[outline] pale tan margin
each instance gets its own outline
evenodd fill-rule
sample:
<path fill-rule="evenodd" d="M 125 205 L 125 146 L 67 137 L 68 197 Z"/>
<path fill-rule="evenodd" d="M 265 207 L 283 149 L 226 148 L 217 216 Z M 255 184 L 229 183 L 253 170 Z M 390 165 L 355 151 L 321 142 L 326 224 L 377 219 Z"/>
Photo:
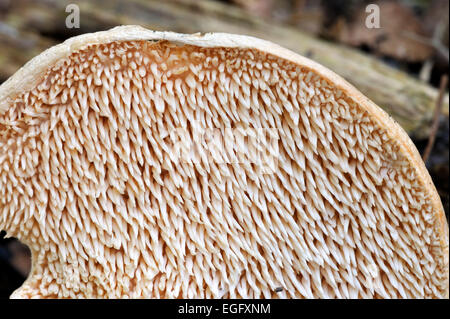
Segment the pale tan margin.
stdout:
<path fill-rule="evenodd" d="M 410 165 L 415 168 L 420 183 L 424 185 L 429 195 L 438 221 L 439 233 L 444 256 L 443 264 L 448 268 L 449 258 L 449 233 L 448 226 L 441 201 L 429 174 L 415 146 L 407 134 L 390 116 L 341 77 L 319 64 L 271 42 L 248 36 L 220 33 L 194 34 L 180 34 L 172 32 L 160 32 L 148 30 L 139 26 L 120 26 L 110 30 L 82 35 L 68 39 L 64 42 L 45 51 L 31 60 L 0 86 L 0 114 L 4 113 L 19 94 L 32 89 L 39 84 L 47 70 L 74 52 L 90 44 L 108 43 L 115 41 L 150 40 L 166 40 L 182 44 L 187 44 L 202 47 L 231 47 L 255 49 L 270 54 L 274 55 L 308 69 L 316 73 L 342 91 L 370 115 L 376 124 L 385 128 L 389 137 L 397 143 L 400 148 L 400 153 L 404 154 L 409 160 Z M 449 293 L 447 285 L 447 298 Z"/>

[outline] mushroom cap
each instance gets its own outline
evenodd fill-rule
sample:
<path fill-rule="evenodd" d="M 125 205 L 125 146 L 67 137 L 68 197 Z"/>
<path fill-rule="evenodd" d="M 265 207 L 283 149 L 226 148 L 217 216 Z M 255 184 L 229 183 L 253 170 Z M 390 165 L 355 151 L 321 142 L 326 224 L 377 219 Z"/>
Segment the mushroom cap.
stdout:
<path fill-rule="evenodd" d="M 32 271 L 26 282 L 10 296 L 14 298 L 138 297 L 256 297 L 333 298 L 448 297 L 448 227 L 440 199 L 416 148 L 404 130 L 386 113 L 339 76 L 319 64 L 272 43 L 252 37 L 220 33 L 186 35 L 169 32 L 155 32 L 136 26 L 121 26 L 108 31 L 77 36 L 49 49 L 30 61 L 0 87 L 0 227 L 30 246 L 32 254 Z M 224 152 L 211 152 L 208 158 L 173 160 L 167 139 L 180 128 L 184 132 L 211 127 L 221 130 L 232 128 L 235 135 L 249 128 L 248 139 L 258 128 L 275 130 L 277 153 L 273 170 L 262 170 L 254 162 L 217 160 Z M 243 146 L 247 161 L 251 154 L 249 142 Z"/>

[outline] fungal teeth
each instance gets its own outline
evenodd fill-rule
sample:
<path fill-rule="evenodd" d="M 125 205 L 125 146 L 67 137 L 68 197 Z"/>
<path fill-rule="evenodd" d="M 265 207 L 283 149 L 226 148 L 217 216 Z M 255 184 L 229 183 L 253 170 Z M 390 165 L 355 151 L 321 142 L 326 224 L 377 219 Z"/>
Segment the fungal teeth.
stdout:
<path fill-rule="evenodd" d="M 421 175 L 401 146 L 381 124 L 345 90 L 307 66 L 302 66 L 260 50 L 239 47 L 231 48 L 183 45 L 168 42 L 124 41 L 87 45 L 50 69 L 35 87 L 21 94 L 0 117 L 0 228 L 30 244 L 34 255 L 33 276 L 12 296 L 27 297 L 70 297 L 267 298 L 444 297 L 448 288 L 448 264 L 443 263 L 444 258 L 432 196 Z"/>

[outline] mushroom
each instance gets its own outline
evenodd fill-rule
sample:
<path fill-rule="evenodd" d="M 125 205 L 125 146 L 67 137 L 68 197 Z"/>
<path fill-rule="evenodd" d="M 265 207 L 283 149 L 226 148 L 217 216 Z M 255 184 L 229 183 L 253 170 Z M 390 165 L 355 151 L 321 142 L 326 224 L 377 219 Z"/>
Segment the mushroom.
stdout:
<path fill-rule="evenodd" d="M 111 30 L 74 37 L 34 58 L 0 87 L 0 228 L 29 246 L 32 253 L 32 271 L 22 286 L 12 294 L 12 298 L 420 298 L 448 298 L 448 228 L 440 199 L 419 154 L 404 130 L 377 106 L 340 77 L 324 67 L 275 44 L 251 37 L 219 33 L 185 35 L 169 32 L 155 32 L 135 26 L 122 26 Z"/>

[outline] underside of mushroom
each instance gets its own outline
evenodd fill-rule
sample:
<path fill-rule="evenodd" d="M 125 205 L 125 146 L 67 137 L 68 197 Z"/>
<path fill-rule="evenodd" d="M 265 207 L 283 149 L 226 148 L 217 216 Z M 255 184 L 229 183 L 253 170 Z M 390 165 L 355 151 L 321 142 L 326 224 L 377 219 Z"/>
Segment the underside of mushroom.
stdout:
<path fill-rule="evenodd" d="M 0 227 L 29 246 L 32 252 L 32 270 L 28 280 L 11 296 L 17 298 L 284 298 L 439 298 L 448 296 L 448 229 L 433 185 L 423 166 L 414 161 L 417 152 L 402 135 L 391 134 L 399 129 L 381 110 L 376 114 L 334 77 L 327 77 L 308 65 L 302 65 L 267 51 L 246 46 L 223 47 L 219 45 L 210 47 L 165 40 L 123 40 L 83 45 L 49 66 L 33 87 L 16 94 L 0 116 Z"/>

